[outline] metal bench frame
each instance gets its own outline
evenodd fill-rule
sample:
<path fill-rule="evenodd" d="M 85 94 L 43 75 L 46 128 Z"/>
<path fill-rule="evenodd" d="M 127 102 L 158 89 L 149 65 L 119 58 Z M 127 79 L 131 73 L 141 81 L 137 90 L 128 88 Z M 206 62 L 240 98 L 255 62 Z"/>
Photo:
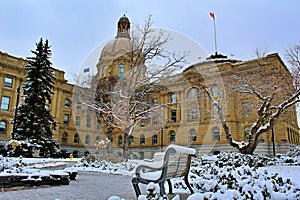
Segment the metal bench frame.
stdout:
<path fill-rule="evenodd" d="M 184 177 L 184 181 L 186 185 L 189 189 L 192 195 L 194 193 L 188 181 L 188 175 L 191 161 L 191 157 L 195 157 L 196 152 L 194 149 L 183 147 L 176 145 L 171 144 L 166 150 L 164 154 L 156 154 L 159 156 L 154 155 L 154 160 L 144 160 L 141 164 L 137 166 L 135 172 L 135 176 L 132 180 L 132 184 L 136 194 L 137 199 L 141 192 L 138 183 L 147 184 L 151 182 L 159 184 L 160 190 L 160 194 L 161 196 L 165 195 L 165 189 L 164 185 L 167 180 L 169 187 L 169 194 L 172 194 L 173 190 L 172 189 L 171 179 L 178 177 Z M 173 155 L 179 156 L 178 162 L 182 157 L 186 157 L 186 162 L 184 166 L 178 164 L 176 171 L 172 175 L 168 174 L 168 170 L 171 164 L 177 161 L 171 160 Z M 155 180 L 148 179 L 141 177 L 140 172 L 141 170 L 156 171 L 161 171 L 160 177 Z M 163 158 L 163 162 L 162 160 L 158 161 Z M 185 167 L 184 169 L 181 167 Z"/>

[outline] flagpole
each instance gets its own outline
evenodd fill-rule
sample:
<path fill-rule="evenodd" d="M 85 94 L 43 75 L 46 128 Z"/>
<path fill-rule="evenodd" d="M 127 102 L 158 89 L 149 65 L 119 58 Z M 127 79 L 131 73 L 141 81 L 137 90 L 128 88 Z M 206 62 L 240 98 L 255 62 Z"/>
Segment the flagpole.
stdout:
<path fill-rule="evenodd" d="M 214 29 L 214 33 L 215 47 L 215 53 L 217 56 L 217 46 L 216 33 L 216 28 L 215 17 L 213 17 Z"/>
<path fill-rule="evenodd" d="M 214 26 L 214 34 L 215 50 L 215 55 L 212 55 L 208 58 L 213 59 L 227 58 L 227 57 L 226 55 L 218 54 L 217 48 L 217 44 L 216 31 L 216 27 L 215 16 L 213 12 L 210 12 L 210 16 L 213 20 Z"/>

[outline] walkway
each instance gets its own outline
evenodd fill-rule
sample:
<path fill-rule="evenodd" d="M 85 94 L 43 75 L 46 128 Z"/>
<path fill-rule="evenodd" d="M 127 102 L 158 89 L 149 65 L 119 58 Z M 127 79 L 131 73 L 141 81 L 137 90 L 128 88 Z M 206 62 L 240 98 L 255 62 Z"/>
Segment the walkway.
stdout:
<path fill-rule="evenodd" d="M 133 189 L 131 185 L 131 176 L 126 176 L 106 174 L 96 173 L 79 173 L 76 180 L 70 182 L 70 185 L 55 186 L 51 186 L 32 188 L 13 191 L 0 192 L 0 199 L 7 200 L 107 200 L 109 197 L 117 195 L 127 200 L 135 199 L 135 194 Z"/>

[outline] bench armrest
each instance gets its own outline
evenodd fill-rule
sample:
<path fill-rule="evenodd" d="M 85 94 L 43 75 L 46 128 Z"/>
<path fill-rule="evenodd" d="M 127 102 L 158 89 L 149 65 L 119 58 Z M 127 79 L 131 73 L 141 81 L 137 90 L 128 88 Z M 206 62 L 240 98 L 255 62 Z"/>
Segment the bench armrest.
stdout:
<path fill-rule="evenodd" d="M 135 172 L 138 173 L 139 173 L 139 171 L 143 169 L 150 170 L 161 170 L 163 167 L 163 163 L 161 160 L 160 162 L 152 160 L 153 161 L 149 161 L 151 162 L 145 160 L 137 166 Z"/>

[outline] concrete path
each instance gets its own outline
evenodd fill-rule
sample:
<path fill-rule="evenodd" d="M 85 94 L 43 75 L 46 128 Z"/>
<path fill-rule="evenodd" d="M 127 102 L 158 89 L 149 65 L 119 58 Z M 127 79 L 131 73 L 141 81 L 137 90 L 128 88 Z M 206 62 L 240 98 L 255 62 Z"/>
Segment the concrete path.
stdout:
<path fill-rule="evenodd" d="M 10 191 L 0 192 L 0 199 L 3 200 L 106 200 L 110 197 L 116 195 L 128 200 L 136 199 L 134 191 L 131 184 L 131 176 L 126 176 L 106 174 L 96 173 L 79 173 L 76 180 L 70 182 L 70 185 L 54 186 L 46 186 L 34 188 L 23 189 L 15 191 Z"/>

